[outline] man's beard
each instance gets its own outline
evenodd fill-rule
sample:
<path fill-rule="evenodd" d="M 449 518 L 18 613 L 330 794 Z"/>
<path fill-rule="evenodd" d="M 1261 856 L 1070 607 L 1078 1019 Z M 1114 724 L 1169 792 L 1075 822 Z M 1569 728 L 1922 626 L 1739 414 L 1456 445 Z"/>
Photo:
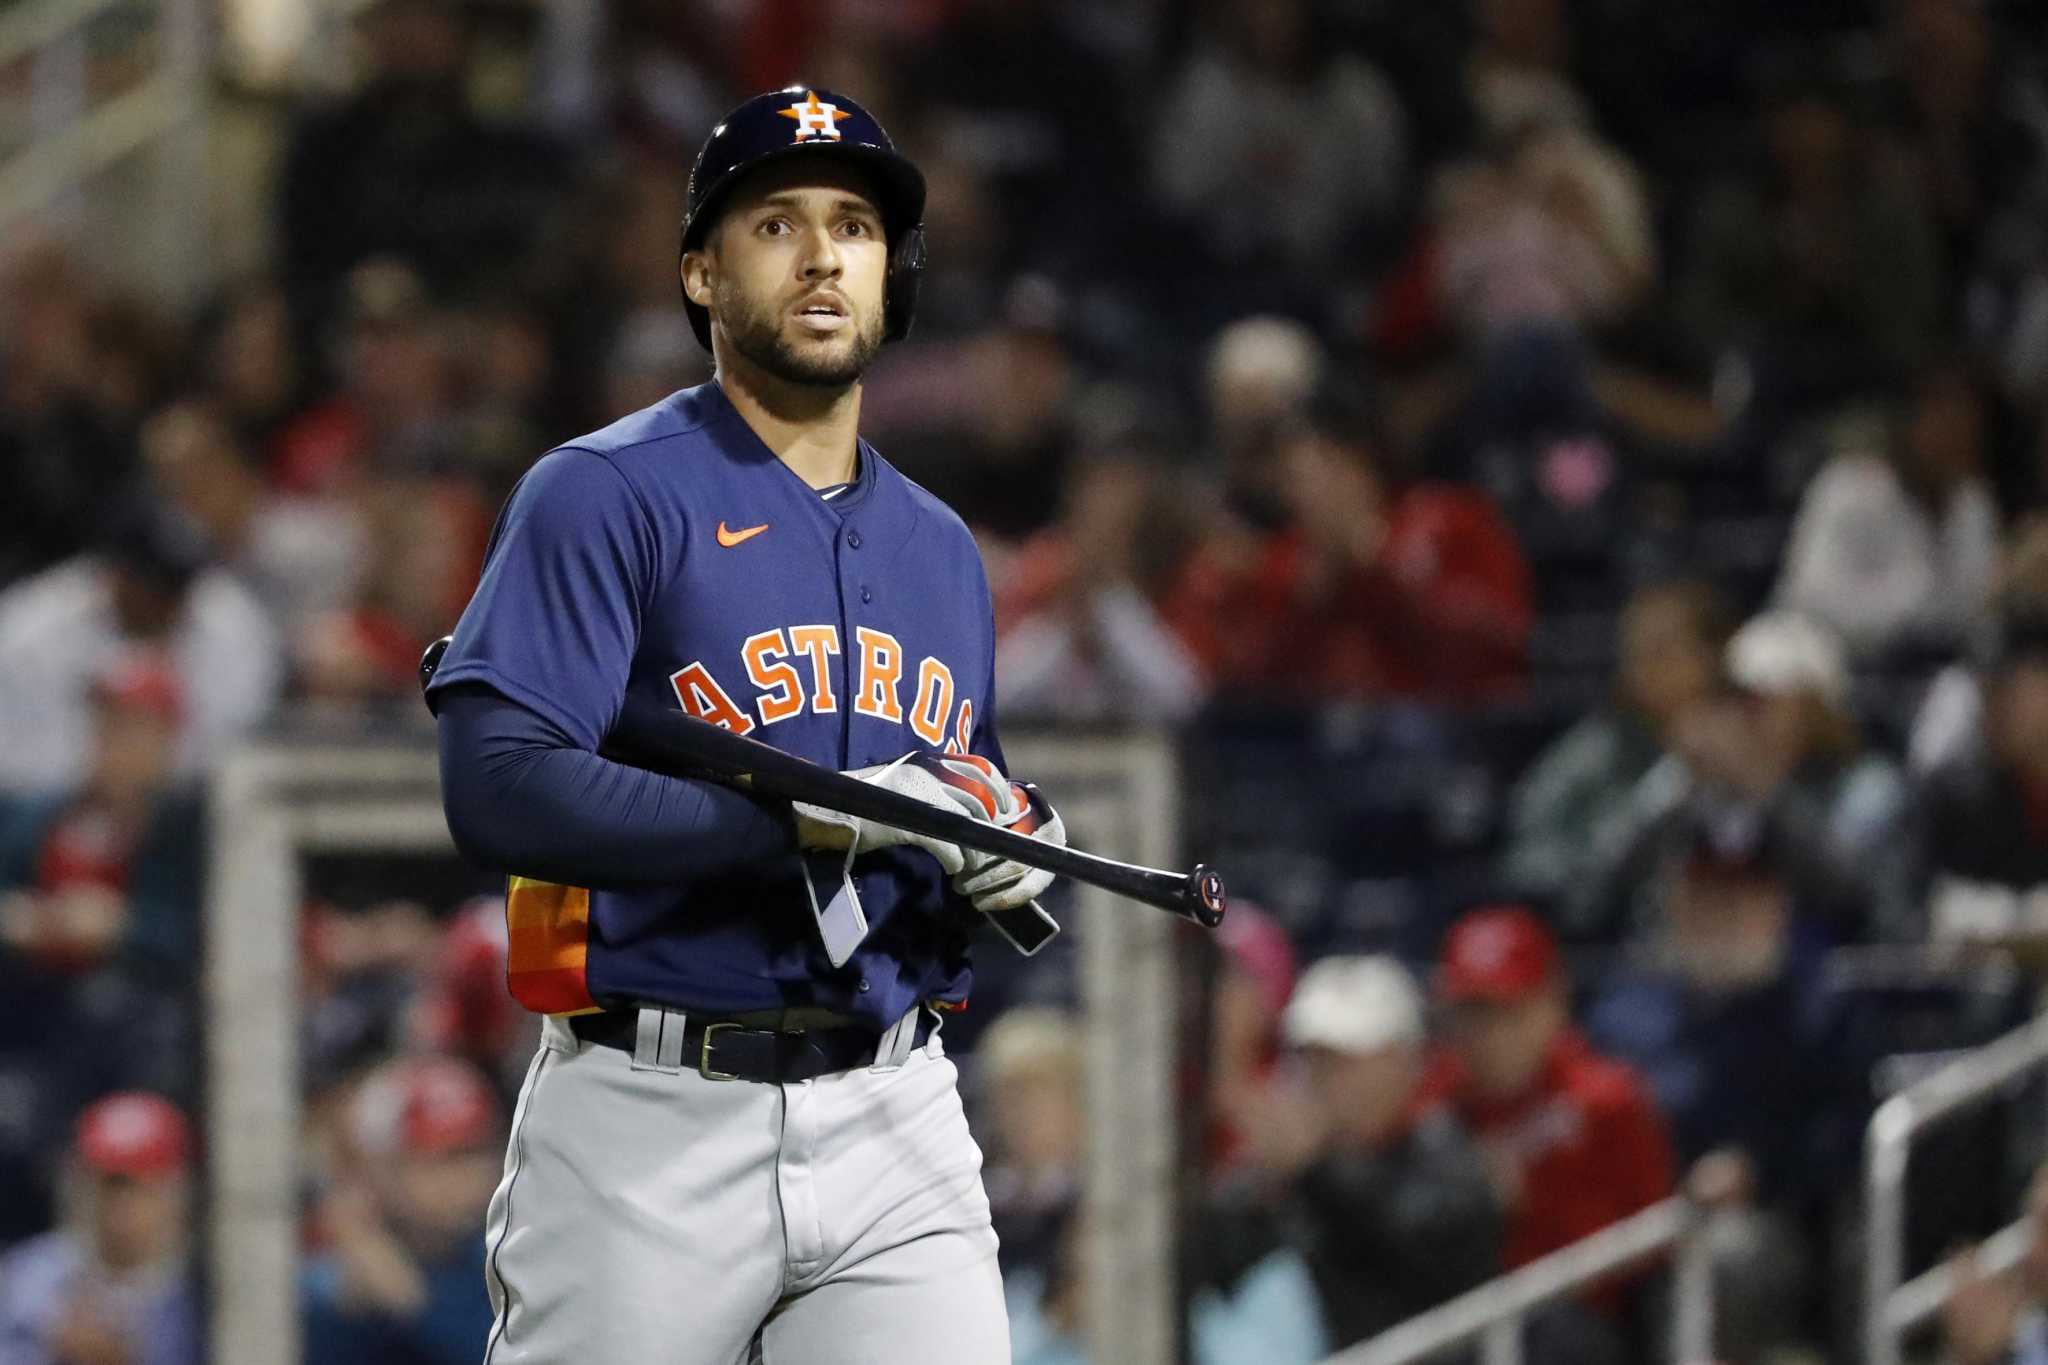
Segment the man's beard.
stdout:
<path fill-rule="evenodd" d="M 777 379 L 796 385 L 843 388 L 857 381 L 873 361 L 882 343 L 882 319 L 856 319 L 853 345 L 842 350 L 809 354 L 783 338 L 782 318 L 777 312 L 752 306 L 735 285 L 722 281 L 715 289 L 713 304 L 718 321 L 738 353 Z"/>

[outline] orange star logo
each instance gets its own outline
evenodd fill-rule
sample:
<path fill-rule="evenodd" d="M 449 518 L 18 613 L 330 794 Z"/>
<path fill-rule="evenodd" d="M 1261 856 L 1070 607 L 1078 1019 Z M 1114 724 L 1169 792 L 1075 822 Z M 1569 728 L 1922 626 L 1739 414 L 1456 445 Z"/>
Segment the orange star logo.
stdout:
<path fill-rule="evenodd" d="M 777 111 L 781 116 L 795 120 L 798 125 L 794 135 L 796 142 L 821 137 L 838 140 L 841 136 L 836 123 L 850 116 L 849 112 L 840 110 L 833 104 L 821 102 L 815 92 L 806 92 L 806 99 Z"/>

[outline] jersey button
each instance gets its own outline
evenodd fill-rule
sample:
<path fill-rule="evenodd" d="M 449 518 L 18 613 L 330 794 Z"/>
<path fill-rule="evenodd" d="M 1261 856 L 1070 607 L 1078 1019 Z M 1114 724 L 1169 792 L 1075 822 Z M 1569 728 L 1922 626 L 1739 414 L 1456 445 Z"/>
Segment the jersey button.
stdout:
<path fill-rule="evenodd" d="M 861 547 L 862 543 L 862 539 L 858 531 L 849 531 L 846 538 L 847 545 L 853 549 L 857 549 Z"/>
<path fill-rule="evenodd" d="M 871 590 L 868 586 L 863 586 L 860 591 L 860 599 L 863 604 L 871 603 L 873 595 Z"/>
<path fill-rule="evenodd" d="M 858 981 L 858 990 L 863 993 L 870 991 L 870 983 L 868 979 L 864 977 Z"/>

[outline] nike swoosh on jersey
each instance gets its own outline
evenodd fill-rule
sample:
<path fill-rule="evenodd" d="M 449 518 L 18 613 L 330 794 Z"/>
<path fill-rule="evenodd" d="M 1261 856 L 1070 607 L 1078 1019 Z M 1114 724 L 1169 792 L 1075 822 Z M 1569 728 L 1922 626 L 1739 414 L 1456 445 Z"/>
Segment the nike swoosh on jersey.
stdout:
<path fill-rule="evenodd" d="M 716 532 L 717 541 L 721 547 L 730 548 L 766 531 L 770 526 L 766 523 L 736 531 L 729 530 L 721 519 Z"/>

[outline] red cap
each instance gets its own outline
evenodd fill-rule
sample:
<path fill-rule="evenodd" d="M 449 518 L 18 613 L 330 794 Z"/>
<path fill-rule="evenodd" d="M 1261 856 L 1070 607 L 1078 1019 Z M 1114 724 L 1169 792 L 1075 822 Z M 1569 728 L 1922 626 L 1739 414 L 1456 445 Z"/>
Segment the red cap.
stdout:
<path fill-rule="evenodd" d="M 180 1172 L 188 1163 L 192 1146 L 189 1125 L 178 1109 L 159 1095 L 143 1092 L 124 1092 L 105 1097 L 88 1107 L 81 1115 L 76 1128 L 76 1150 L 86 1166 L 98 1174 L 153 1179 Z"/>
<path fill-rule="evenodd" d="M 451 1057 L 423 1056 L 397 1060 L 379 1068 L 364 1085 L 355 1103 L 357 1137 L 365 1151 L 383 1156 L 400 1151 L 412 1155 L 429 1155 L 479 1146 L 494 1139 L 497 1121 L 497 1100 L 475 1067 Z"/>
<path fill-rule="evenodd" d="M 154 651 L 131 655 L 106 671 L 95 682 L 94 693 L 99 702 L 115 709 L 148 713 L 175 725 L 183 715 L 183 686 L 177 671 L 168 659 Z"/>
<path fill-rule="evenodd" d="M 1457 921 L 1446 938 L 1436 982 L 1439 998 L 1451 1002 L 1482 1000 L 1518 1001 L 1552 980 L 1558 970 L 1558 951 L 1554 935 L 1536 915 L 1521 907 L 1494 907 L 1474 911 Z"/>

